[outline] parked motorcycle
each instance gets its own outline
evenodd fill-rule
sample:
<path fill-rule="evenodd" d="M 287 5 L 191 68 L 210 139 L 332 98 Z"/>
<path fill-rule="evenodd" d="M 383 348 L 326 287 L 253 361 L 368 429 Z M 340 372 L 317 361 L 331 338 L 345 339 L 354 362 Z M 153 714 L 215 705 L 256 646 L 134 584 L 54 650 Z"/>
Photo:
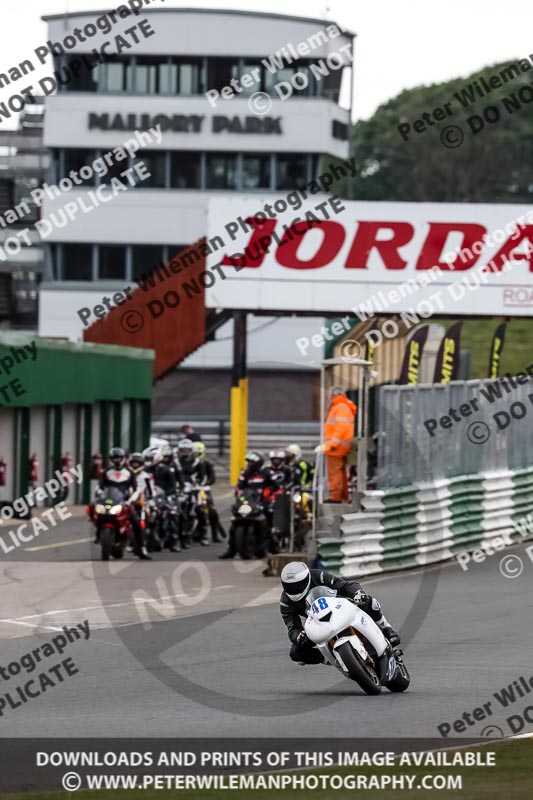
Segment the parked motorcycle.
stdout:
<path fill-rule="evenodd" d="M 211 491 L 209 486 L 200 486 L 187 482 L 180 495 L 180 529 L 182 533 L 182 537 L 186 543 L 195 542 L 208 546 L 210 542 L 207 531 L 211 526 L 213 541 L 222 541 L 220 530 L 226 539 L 226 534 L 219 521 L 218 516 L 211 499 Z"/>
<path fill-rule="evenodd" d="M 292 515 L 291 526 L 292 532 L 290 548 L 291 551 L 302 551 L 305 547 L 306 537 L 312 527 L 312 496 L 307 491 L 300 489 L 295 489 L 292 494 Z"/>
<path fill-rule="evenodd" d="M 146 545 L 149 552 L 161 552 L 165 543 L 163 531 L 163 522 L 165 514 L 166 504 L 166 497 L 161 489 L 156 486 L 154 495 L 146 499 L 144 505 L 141 520 L 144 524 L 146 532 Z"/>
<path fill-rule="evenodd" d="M 378 695 L 384 686 L 392 692 L 404 692 L 410 684 L 410 675 L 403 661 L 403 653 L 398 647 L 392 648 L 378 626 L 369 615 L 351 601 L 337 596 L 335 591 L 323 586 L 312 588 L 306 599 L 306 613 L 307 617 L 304 627 L 307 637 L 315 643 L 328 662 L 334 665 L 346 677 L 356 682 L 369 695 Z"/>
<path fill-rule="evenodd" d="M 228 539 L 228 533 L 223 526 L 220 520 L 219 514 L 212 498 L 211 487 L 207 485 L 199 488 L 198 497 L 198 506 L 200 513 L 202 513 L 207 526 L 211 529 L 212 542 L 226 542 Z"/>
<path fill-rule="evenodd" d="M 117 488 L 110 488 L 101 493 L 95 500 L 94 504 L 88 511 L 89 516 L 95 526 L 97 540 L 101 548 L 101 561 L 107 561 L 112 557 L 116 559 L 122 558 L 130 539 L 132 531 L 126 502 L 122 493 Z"/>
<path fill-rule="evenodd" d="M 254 557 L 262 558 L 265 545 L 265 525 L 266 521 L 261 494 L 257 490 L 246 488 L 240 491 L 232 508 L 232 523 L 234 527 L 235 545 L 236 552 L 240 555 L 243 560 L 248 560 Z"/>
<path fill-rule="evenodd" d="M 196 509 L 198 500 L 197 493 L 198 489 L 191 482 L 186 482 L 178 497 L 180 528 L 182 544 L 185 548 L 189 547 L 196 531 L 198 522 L 197 518 Z"/>
<path fill-rule="evenodd" d="M 161 531 L 161 538 L 164 546 L 176 552 L 180 550 L 182 545 L 181 536 L 181 524 L 178 498 L 176 494 L 165 496 L 162 508 Z"/>

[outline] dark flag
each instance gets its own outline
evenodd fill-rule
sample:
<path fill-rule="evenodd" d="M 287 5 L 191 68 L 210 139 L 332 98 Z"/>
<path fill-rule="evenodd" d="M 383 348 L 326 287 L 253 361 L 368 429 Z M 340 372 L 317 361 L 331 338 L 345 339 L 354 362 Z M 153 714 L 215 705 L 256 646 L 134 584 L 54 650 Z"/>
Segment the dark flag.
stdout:
<path fill-rule="evenodd" d="M 434 383 L 445 384 L 457 378 L 460 358 L 460 336 L 463 322 L 458 322 L 451 326 L 442 339 L 436 359 L 434 378 Z"/>
<path fill-rule="evenodd" d="M 489 378 L 497 378 L 499 375 L 500 360 L 503 349 L 507 322 L 502 322 L 495 331 L 492 341 L 489 362 Z"/>
<path fill-rule="evenodd" d="M 418 380 L 423 350 L 425 344 L 428 336 L 429 326 L 425 325 L 417 329 L 411 337 L 406 346 L 403 362 L 398 383 L 402 385 L 416 385 Z"/>

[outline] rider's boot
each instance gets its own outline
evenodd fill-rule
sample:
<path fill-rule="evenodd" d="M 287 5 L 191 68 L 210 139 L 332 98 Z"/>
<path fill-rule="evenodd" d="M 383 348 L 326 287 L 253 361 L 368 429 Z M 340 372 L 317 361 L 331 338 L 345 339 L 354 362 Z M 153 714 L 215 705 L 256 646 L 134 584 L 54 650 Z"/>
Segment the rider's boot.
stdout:
<path fill-rule="evenodd" d="M 382 632 L 386 639 L 387 639 L 393 648 L 399 645 L 401 641 L 400 635 L 390 626 L 385 626 L 387 627 L 382 628 Z"/>
<path fill-rule="evenodd" d="M 209 546 L 211 543 L 208 532 L 207 528 L 200 530 L 200 541 L 201 545 L 205 546 Z"/>
<path fill-rule="evenodd" d="M 138 558 L 141 560 L 152 560 L 152 557 L 149 555 L 147 550 L 145 546 L 142 546 L 139 553 Z"/>
<path fill-rule="evenodd" d="M 389 622 L 382 613 L 381 605 L 377 599 L 368 595 L 363 590 L 359 590 L 355 596 L 354 599 L 360 606 L 374 621 L 378 625 L 386 639 L 388 640 L 392 647 L 398 646 L 401 641 L 401 637 L 392 627 Z"/>

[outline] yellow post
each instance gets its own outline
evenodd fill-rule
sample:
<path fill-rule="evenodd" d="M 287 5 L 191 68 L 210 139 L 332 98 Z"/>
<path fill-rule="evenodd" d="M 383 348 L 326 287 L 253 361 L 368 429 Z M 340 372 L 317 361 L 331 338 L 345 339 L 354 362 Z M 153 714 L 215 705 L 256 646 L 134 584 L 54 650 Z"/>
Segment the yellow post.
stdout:
<path fill-rule="evenodd" d="M 239 382 L 239 386 L 241 390 L 241 407 L 240 411 L 241 423 L 241 437 L 240 441 L 241 445 L 241 467 L 244 466 L 244 459 L 247 449 L 247 434 L 248 412 L 248 378 L 241 378 Z"/>
<path fill-rule="evenodd" d="M 230 431 L 231 435 L 230 456 L 230 478 L 233 485 L 237 482 L 240 470 L 243 468 L 246 451 L 247 425 L 248 381 L 246 377 L 246 313 L 241 311 L 234 311 L 233 362 L 231 397 L 231 416 Z"/>
<path fill-rule="evenodd" d="M 230 444 L 230 480 L 232 484 L 236 484 L 241 469 L 243 465 L 242 444 L 242 426 L 241 422 L 242 412 L 242 399 L 243 395 L 241 385 L 231 387 L 231 412 L 230 435 L 231 439 Z"/>

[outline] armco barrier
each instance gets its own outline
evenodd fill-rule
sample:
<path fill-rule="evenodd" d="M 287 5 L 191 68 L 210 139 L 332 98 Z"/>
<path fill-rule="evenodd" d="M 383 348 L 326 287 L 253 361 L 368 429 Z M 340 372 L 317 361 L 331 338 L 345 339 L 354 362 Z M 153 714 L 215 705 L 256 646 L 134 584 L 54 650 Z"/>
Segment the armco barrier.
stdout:
<path fill-rule="evenodd" d="M 364 492 L 361 512 L 346 514 L 342 517 L 339 536 L 330 538 L 322 537 L 318 538 L 318 553 L 323 566 L 346 577 L 356 577 L 434 563 L 451 558 L 458 552 L 476 549 L 483 543 L 508 533 L 514 540 L 533 537 L 533 468 L 528 468 L 454 477 L 406 487 Z M 528 533 L 521 537 L 513 523 L 518 523 L 531 514 Z"/>

